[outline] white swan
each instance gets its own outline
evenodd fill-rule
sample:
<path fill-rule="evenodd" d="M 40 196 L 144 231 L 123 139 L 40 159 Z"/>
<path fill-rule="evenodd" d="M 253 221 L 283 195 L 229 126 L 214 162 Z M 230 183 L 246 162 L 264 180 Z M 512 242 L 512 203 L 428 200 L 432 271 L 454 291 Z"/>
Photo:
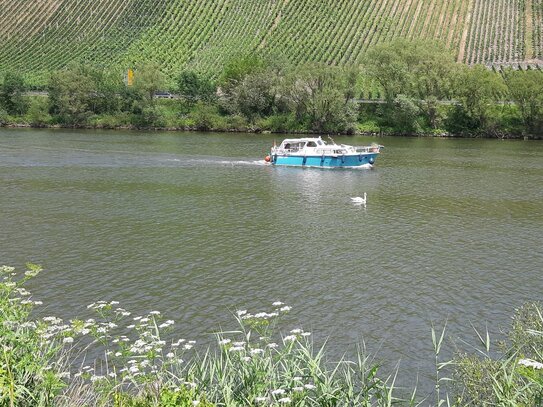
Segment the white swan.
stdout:
<path fill-rule="evenodd" d="M 367 196 L 365 191 L 363 197 L 351 197 L 352 202 L 356 204 L 366 205 L 367 200 Z"/>

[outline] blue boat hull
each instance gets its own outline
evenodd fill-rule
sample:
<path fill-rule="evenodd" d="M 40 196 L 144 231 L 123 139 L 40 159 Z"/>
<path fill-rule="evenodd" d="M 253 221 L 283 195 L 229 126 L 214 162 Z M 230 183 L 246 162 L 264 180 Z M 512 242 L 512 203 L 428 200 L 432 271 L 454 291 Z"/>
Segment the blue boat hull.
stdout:
<path fill-rule="evenodd" d="M 294 166 L 323 167 L 357 167 L 365 165 L 374 165 L 378 153 L 373 154 L 342 155 L 334 156 L 308 156 L 286 155 L 271 155 L 271 163 L 275 165 Z"/>

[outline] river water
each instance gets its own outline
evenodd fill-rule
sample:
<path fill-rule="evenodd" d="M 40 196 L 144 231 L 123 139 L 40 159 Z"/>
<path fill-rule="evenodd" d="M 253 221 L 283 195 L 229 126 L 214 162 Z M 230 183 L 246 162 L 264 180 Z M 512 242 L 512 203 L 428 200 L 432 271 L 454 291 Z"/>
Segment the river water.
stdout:
<path fill-rule="evenodd" d="M 43 265 L 45 270 L 32 284 L 33 295 L 44 302 L 44 313 L 69 318 L 91 316 L 85 305 L 98 300 L 116 300 L 135 314 L 157 309 L 176 321 L 176 334 L 206 344 L 220 327 L 233 327 L 232 313 L 239 309 L 270 310 L 271 302 L 279 300 L 293 307 L 280 329 L 305 328 L 318 344 L 327 339 L 331 359 L 352 353 L 361 341 L 390 369 L 401 359 L 400 369 L 406 380 L 425 380 L 432 373 L 431 326 L 447 324 L 447 349 L 452 349 L 464 340 L 474 344 L 473 326 L 483 330 L 486 324 L 494 339 L 508 326 L 514 308 L 529 300 L 539 300 L 543 291 L 543 146 L 542 142 L 450 139 L 337 137 L 335 141 L 358 145 L 376 142 L 386 145 L 373 170 L 330 170 L 270 167 L 261 161 L 273 141 L 282 137 L 272 135 L 24 130 L 1 129 L 0 138 L 0 263 L 22 267 L 27 260 Z M 349 198 L 367 192 L 367 207 L 352 205 Z"/>

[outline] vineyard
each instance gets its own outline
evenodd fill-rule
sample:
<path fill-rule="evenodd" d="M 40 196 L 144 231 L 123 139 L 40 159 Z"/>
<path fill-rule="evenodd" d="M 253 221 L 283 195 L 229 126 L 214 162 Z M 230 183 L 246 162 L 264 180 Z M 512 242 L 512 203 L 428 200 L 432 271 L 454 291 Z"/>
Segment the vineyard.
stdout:
<path fill-rule="evenodd" d="M 72 61 L 87 62 L 125 70 L 144 61 L 156 61 L 170 77 L 187 67 L 203 73 L 217 76 L 226 60 L 234 56 L 258 51 L 271 56 L 285 58 L 296 64 L 313 61 L 339 65 L 359 63 L 370 46 L 399 37 L 437 39 L 454 52 L 459 62 L 471 64 L 506 65 L 521 63 L 543 66 L 543 0 L 38 0 L 0 0 L 0 71 L 14 70 L 24 73 L 30 83 L 42 84 L 51 70 L 62 68 Z"/>

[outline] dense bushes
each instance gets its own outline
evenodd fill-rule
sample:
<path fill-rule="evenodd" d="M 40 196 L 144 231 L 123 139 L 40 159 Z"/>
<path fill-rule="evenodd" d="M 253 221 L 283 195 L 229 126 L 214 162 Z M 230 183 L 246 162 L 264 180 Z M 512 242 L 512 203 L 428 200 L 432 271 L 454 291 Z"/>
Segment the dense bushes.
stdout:
<path fill-rule="evenodd" d="M 162 92 L 168 82 L 156 64 L 142 64 L 135 72 L 133 86 L 126 86 L 118 73 L 91 66 L 75 65 L 52 73 L 48 85 L 48 109 L 23 94 L 24 84 L 19 76 L 7 72 L 0 88 L 0 124 L 23 123 L 39 126 L 54 124 L 74 126 L 186 128 L 204 130 L 237 130 L 286 132 L 347 133 L 368 129 L 372 132 L 399 134 L 450 134 L 468 136 L 508 136 L 541 135 L 543 131 L 543 72 L 538 70 L 496 72 L 479 65 L 469 67 L 455 62 L 453 56 L 442 44 L 426 41 L 397 40 L 380 44 L 369 51 L 361 66 L 338 67 L 321 64 L 294 66 L 281 57 L 264 57 L 257 54 L 235 56 L 225 63 L 222 74 L 216 80 L 194 71 L 181 71 L 171 92 Z M 363 95 L 370 98 L 379 95 L 382 99 L 359 102 Z M 167 100 L 173 93 L 177 96 L 175 100 Z"/>

